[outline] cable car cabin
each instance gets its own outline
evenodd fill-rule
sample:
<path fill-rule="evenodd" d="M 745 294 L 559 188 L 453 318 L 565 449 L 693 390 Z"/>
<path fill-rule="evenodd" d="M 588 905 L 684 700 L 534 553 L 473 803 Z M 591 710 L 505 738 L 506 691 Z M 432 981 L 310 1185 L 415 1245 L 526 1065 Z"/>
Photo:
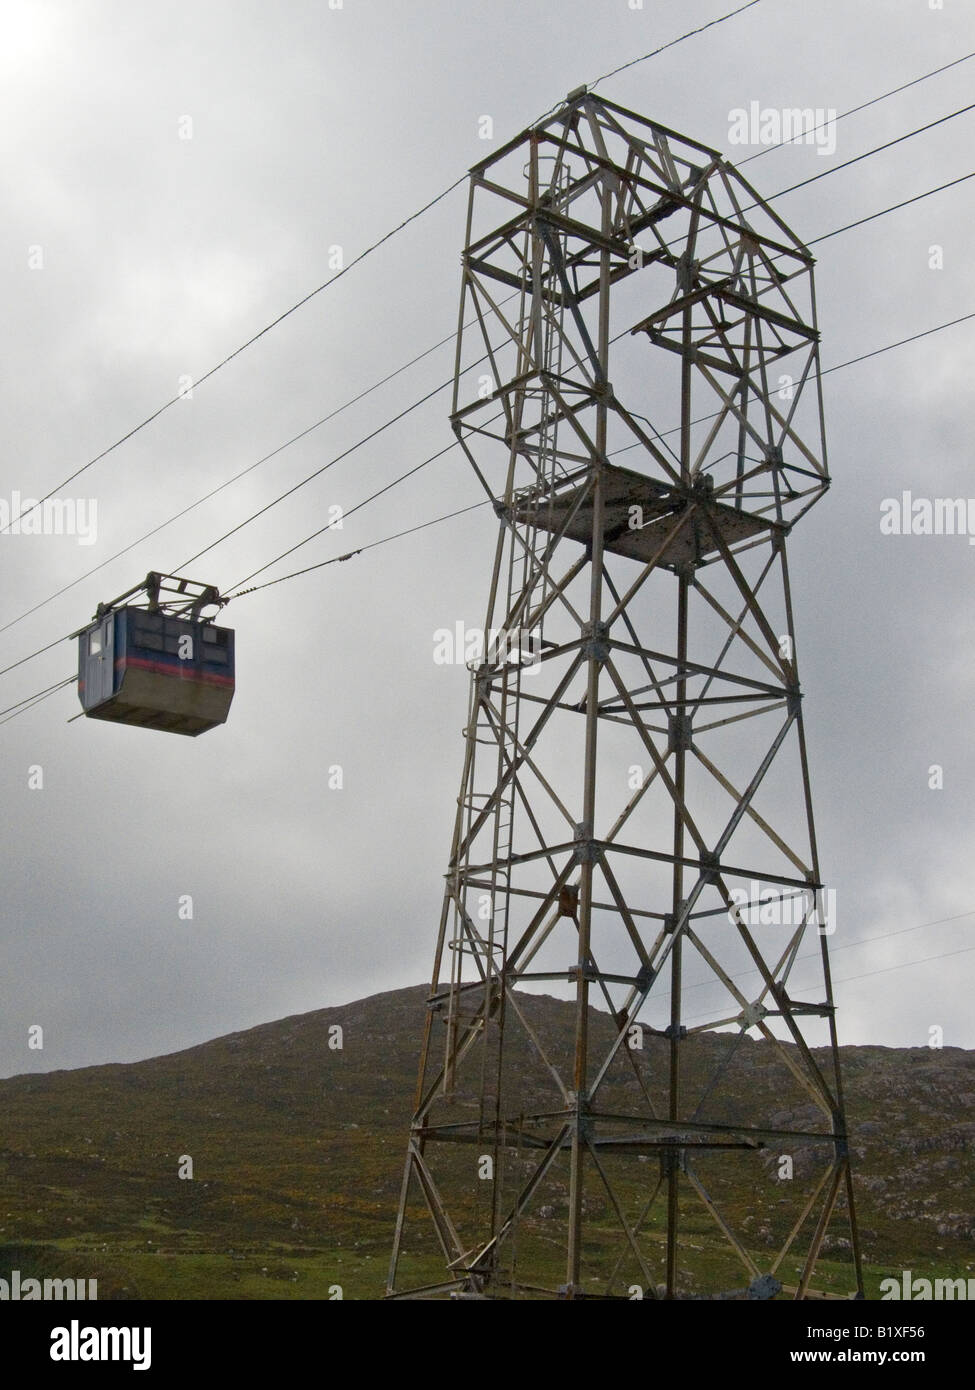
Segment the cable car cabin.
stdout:
<path fill-rule="evenodd" d="M 199 620 L 138 607 L 115 607 L 79 633 L 78 695 L 87 717 L 194 736 L 226 722 L 235 689 L 234 631 Z"/>

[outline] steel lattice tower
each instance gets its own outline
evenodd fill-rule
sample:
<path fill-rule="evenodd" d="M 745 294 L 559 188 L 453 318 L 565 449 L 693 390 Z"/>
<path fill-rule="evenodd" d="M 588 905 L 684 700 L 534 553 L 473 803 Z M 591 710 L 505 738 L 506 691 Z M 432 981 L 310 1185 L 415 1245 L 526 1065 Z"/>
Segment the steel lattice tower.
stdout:
<path fill-rule="evenodd" d="M 827 949 L 829 930 L 814 835 L 786 553 L 789 530 L 827 489 L 811 254 L 721 154 L 580 88 L 556 112 L 472 169 L 451 424 L 500 519 L 481 658 L 472 668 L 466 749 L 388 1287 L 390 1297 L 625 1297 L 854 1295 L 862 1286 Z M 835 1264 L 821 1282 L 825 1239 Z"/>

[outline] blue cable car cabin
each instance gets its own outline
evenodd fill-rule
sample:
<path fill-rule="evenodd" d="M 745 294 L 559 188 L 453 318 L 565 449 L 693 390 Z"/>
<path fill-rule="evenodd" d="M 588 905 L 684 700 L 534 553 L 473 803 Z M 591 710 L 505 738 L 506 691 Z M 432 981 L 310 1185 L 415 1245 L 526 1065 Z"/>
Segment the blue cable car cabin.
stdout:
<path fill-rule="evenodd" d="M 235 689 L 234 631 L 193 616 L 179 616 L 142 607 L 124 606 L 103 613 L 90 626 L 79 633 L 78 693 L 86 717 L 194 736 L 226 722 Z"/>

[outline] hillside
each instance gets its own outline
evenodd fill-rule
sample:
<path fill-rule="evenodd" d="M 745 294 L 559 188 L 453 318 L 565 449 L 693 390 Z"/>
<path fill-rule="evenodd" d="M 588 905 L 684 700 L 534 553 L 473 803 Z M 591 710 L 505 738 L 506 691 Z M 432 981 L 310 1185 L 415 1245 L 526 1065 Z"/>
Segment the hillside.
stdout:
<path fill-rule="evenodd" d="M 416 987 L 285 1019 L 149 1061 L 0 1080 L 0 1271 L 98 1278 L 100 1298 L 327 1298 L 336 1284 L 347 1298 L 376 1298 L 382 1295 L 400 1181 L 426 988 Z M 943 1278 L 972 1273 L 975 1226 L 975 1052 L 857 1047 L 842 1049 L 869 1294 L 875 1297 L 880 1277 L 906 1269 Z M 748 1041 L 741 1059 L 739 1083 L 754 1104 L 790 1124 L 803 1117 L 763 1079 L 769 1044 Z M 739 1220 L 758 1249 L 774 1220 L 774 1183 L 766 1191 L 739 1194 Z M 539 996 L 530 1002 L 534 1024 L 569 1042 L 572 1006 Z M 329 1048 L 330 1028 L 342 1026 L 342 1049 Z M 186 1156 L 192 1157 L 193 1181 L 178 1177 Z M 723 1045 L 716 1035 L 704 1047 Z"/>

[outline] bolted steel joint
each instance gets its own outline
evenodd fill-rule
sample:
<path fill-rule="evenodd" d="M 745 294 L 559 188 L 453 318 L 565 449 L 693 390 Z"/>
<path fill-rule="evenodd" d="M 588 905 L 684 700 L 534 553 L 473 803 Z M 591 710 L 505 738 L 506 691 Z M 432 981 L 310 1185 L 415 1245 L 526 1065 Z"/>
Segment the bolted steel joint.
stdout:
<path fill-rule="evenodd" d="M 587 623 L 582 630 L 583 638 L 581 649 L 583 655 L 602 664 L 608 660 L 610 651 L 610 644 L 608 638 L 608 625 L 602 621 L 595 624 Z"/>
<path fill-rule="evenodd" d="M 598 973 L 594 966 L 588 962 L 580 962 L 569 967 L 567 973 L 567 978 L 569 982 L 578 982 L 580 979 L 589 982 L 596 982 L 599 978 Z"/>
<path fill-rule="evenodd" d="M 690 750 L 692 746 L 692 715 L 685 713 L 668 715 L 668 732 L 669 742 L 668 751 L 673 752 L 679 750 Z"/>
<path fill-rule="evenodd" d="M 584 824 L 577 824 L 574 845 L 574 863 L 579 864 L 596 862 L 598 858 L 598 849 L 592 835 L 591 828 Z"/>
<path fill-rule="evenodd" d="M 748 1288 L 746 1296 L 748 1300 L 768 1300 L 773 1298 L 782 1290 L 782 1285 L 772 1274 L 768 1273 L 754 1279 Z"/>
<path fill-rule="evenodd" d="M 656 972 L 651 965 L 646 964 L 641 967 L 635 979 L 636 988 L 643 992 L 649 991 L 656 977 Z"/>
<path fill-rule="evenodd" d="M 768 1010 L 761 1004 L 756 1002 L 746 1005 L 742 1010 L 739 1016 L 739 1022 L 743 1028 L 747 1029 L 759 1023 L 767 1016 Z"/>

